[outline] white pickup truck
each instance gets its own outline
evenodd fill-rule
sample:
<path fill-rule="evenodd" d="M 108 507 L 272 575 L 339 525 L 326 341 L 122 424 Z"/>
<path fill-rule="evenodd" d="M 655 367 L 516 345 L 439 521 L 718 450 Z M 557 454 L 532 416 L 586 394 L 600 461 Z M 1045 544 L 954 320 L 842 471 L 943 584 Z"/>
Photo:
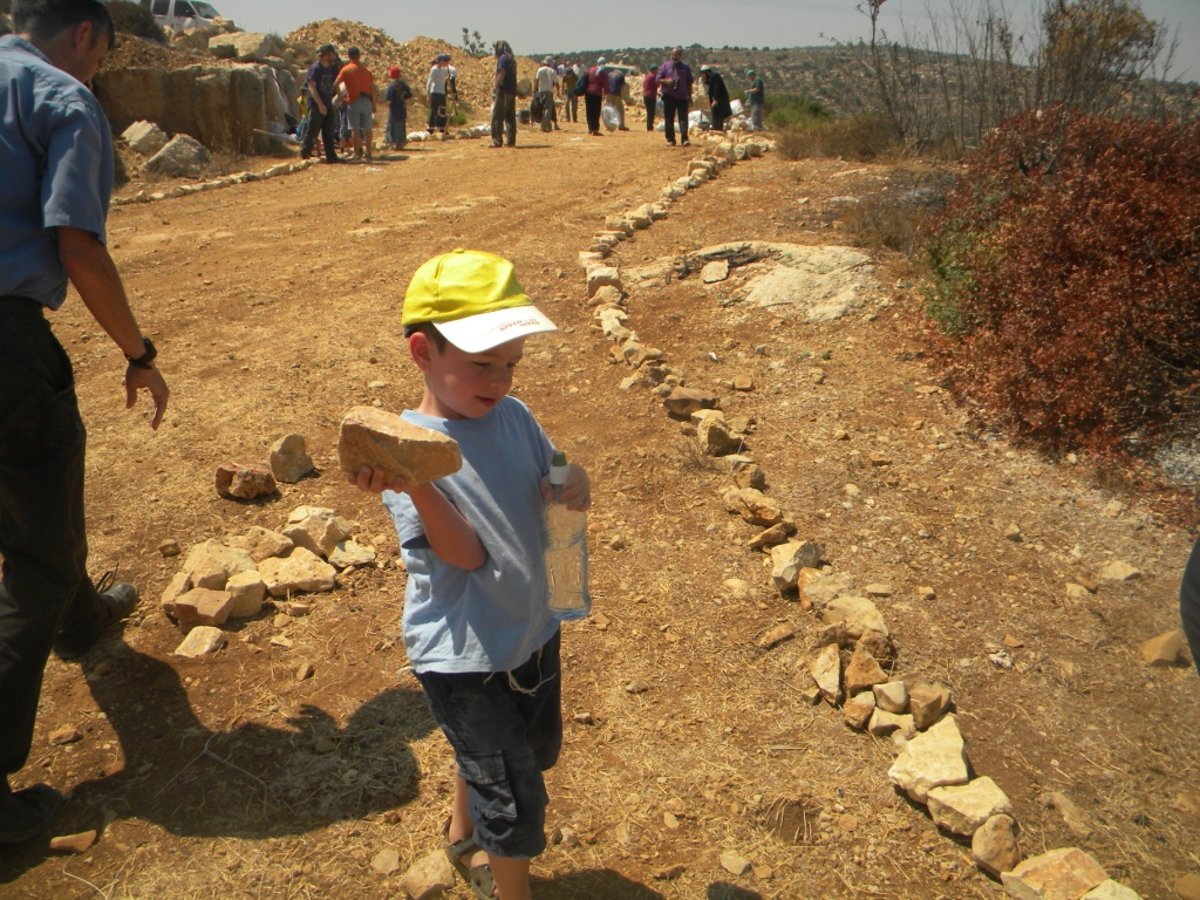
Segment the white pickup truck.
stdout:
<path fill-rule="evenodd" d="M 140 0 L 141 5 L 149 9 L 158 23 L 175 31 L 182 31 L 195 26 L 209 26 L 217 24 L 216 20 L 221 18 L 220 13 L 210 4 L 201 0 Z"/>

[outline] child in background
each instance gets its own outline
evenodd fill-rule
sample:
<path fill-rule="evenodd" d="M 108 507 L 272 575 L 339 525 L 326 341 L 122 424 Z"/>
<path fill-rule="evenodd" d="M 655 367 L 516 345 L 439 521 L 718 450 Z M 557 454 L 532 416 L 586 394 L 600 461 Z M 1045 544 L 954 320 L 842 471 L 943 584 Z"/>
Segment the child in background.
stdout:
<path fill-rule="evenodd" d="M 407 288 L 402 319 L 411 357 L 425 377 L 420 405 L 403 413 L 406 421 L 442 432 L 458 441 L 463 459 L 459 472 L 422 486 L 388 481 L 384 471 L 364 468 L 353 481 L 363 490 L 379 493 L 395 524 L 408 577 L 403 617 L 405 646 L 431 711 L 454 750 L 458 770 L 450 819 L 446 828 L 447 853 L 480 898 L 528 899 L 530 859 L 544 851 L 547 796 L 542 773 L 556 763 L 562 740 L 559 625 L 549 612 L 543 509 L 553 494 L 547 477 L 554 448 L 526 405 L 508 395 L 527 335 L 556 330 L 518 284 L 510 261 L 482 251 L 456 250 L 425 262 Z M 573 464 L 560 498 L 571 509 L 583 510 L 590 504 L 590 485 L 585 470 Z"/>
<path fill-rule="evenodd" d="M 413 99 L 413 93 L 409 85 L 401 77 L 401 69 L 393 64 L 388 71 L 390 81 L 386 90 L 386 101 L 388 105 L 388 117 L 385 138 L 385 146 L 395 149 L 401 149 L 407 143 L 407 103 Z"/>

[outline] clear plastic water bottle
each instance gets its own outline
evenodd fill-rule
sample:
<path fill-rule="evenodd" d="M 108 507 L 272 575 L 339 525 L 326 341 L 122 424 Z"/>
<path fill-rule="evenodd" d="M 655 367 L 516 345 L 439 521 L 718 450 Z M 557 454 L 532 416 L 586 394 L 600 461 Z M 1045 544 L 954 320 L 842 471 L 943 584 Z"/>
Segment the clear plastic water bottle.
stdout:
<path fill-rule="evenodd" d="M 549 471 L 549 480 L 556 497 L 547 505 L 546 514 L 548 541 L 545 557 L 549 589 L 549 609 L 558 620 L 582 619 L 589 614 L 591 603 L 588 582 L 587 517 L 585 512 L 569 510 L 560 498 L 562 487 L 566 482 L 569 469 L 565 454 L 556 450 Z"/>

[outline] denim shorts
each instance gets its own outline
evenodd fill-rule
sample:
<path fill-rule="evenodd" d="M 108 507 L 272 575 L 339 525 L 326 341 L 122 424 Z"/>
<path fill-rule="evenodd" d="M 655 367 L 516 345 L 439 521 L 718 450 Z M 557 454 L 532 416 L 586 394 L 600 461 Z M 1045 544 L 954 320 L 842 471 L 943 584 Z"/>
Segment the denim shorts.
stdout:
<path fill-rule="evenodd" d="M 348 112 L 349 129 L 354 130 L 365 130 L 373 128 L 373 117 L 374 113 L 369 96 L 362 95 L 358 97 L 349 105 Z"/>
<path fill-rule="evenodd" d="M 508 673 L 418 673 L 429 708 L 455 752 L 459 775 L 466 781 L 475 842 L 484 852 L 501 857 L 529 859 L 545 850 L 545 811 L 549 800 L 541 772 L 555 765 L 562 743 L 560 643 L 559 631 L 544 646 L 522 665 Z"/>

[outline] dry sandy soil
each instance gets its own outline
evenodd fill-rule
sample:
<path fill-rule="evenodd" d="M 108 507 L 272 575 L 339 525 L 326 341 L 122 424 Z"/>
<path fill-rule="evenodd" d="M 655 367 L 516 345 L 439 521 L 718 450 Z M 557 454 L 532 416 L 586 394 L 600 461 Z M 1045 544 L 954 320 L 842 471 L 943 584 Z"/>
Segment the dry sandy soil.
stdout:
<path fill-rule="evenodd" d="M 696 153 L 640 131 L 588 138 L 579 124 L 547 137 L 523 127 L 516 150 L 490 150 L 482 140 L 416 145 L 369 166 L 314 167 L 293 175 L 113 211 L 111 243 L 145 330 L 156 339 L 173 397 L 162 429 L 149 430 L 145 406 L 124 410 L 119 354 L 73 297 L 53 322 L 74 360 L 91 443 L 87 469 L 92 566 L 137 582 L 146 598 L 132 620 L 79 663 L 50 662 L 32 756 L 17 785 L 43 780 L 73 793 L 54 833 L 101 829 L 97 844 L 81 856 L 53 853 L 46 839 L 0 854 L 0 894 L 10 897 L 395 896 L 404 866 L 438 848 L 453 768 L 398 641 L 404 579 L 389 523 L 375 500 L 342 483 L 335 456 L 337 422 L 348 407 L 375 401 L 397 411 L 420 396 L 399 332 L 401 294 L 415 266 L 457 245 L 505 253 L 561 333 L 531 339 L 516 391 L 595 482 L 591 532 L 595 615 L 564 632 L 566 750 L 549 777 L 551 830 L 571 829 L 581 841 L 555 844 L 534 865 L 538 897 L 997 897 L 1002 889 L 972 866 L 969 848 L 943 834 L 887 783 L 894 744 L 849 731 L 834 708 L 804 702 L 817 620 L 772 589 L 763 556 L 746 545 L 756 530 L 722 509 L 728 468 L 704 457 L 646 388 L 620 389 L 627 374 L 593 323 L 577 258 L 609 216 L 656 199 Z M 1135 656 L 1138 642 L 1177 625 L 1177 588 L 1197 516 L 1167 517 L 1115 481 L 1099 482 L 1085 465 L 1044 459 L 973 426 L 930 369 L 919 295 L 901 259 L 874 254 L 881 289 L 857 315 L 817 326 L 779 318 L 737 300 L 756 263 L 709 287 L 695 273 L 633 291 L 629 324 L 697 386 L 720 389 L 730 413 L 756 421 L 749 448 L 804 537 L 822 542 L 832 569 L 893 587 L 879 603 L 899 645 L 899 674 L 940 679 L 952 687 L 974 771 L 991 776 L 1012 798 L 1025 854 L 1078 844 L 1145 897 L 1171 897 L 1176 877 L 1199 868 L 1200 815 L 1179 794 L 1197 789 L 1200 682 L 1191 668 L 1146 669 Z M 277 530 L 299 504 L 326 505 L 359 522 L 385 564 L 350 572 L 301 619 L 264 614 L 232 627 L 227 649 L 195 662 L 170 655 L 182 637 L 156 601 L 181 562 L 157 550 L 168 539 L 184 548 L 260 525 Z M 790 162 L 771 154 L 736 165 L 671 206 L 670 216 L 616 248 L 615 260 L 630 268 L 726 241 L 753 239 L 820 245 L 846 244 L 840 198 L 882 190 L 891 170 L 830 160 Z M 218 498 L 212 474 L 224 460 L 264 461 L 269 444 L 293 430 L 305 435 L 321 472 L 261 503 Z M 1088 834 L 1076 835 L 1040 797 L 1062 790 L 1087 817 Z M 1131 562 L 1144 574 L 1129 583 L 1098 583 L 1097 571 L 1112 558 Z M 794 625 L 795 639 L 763 651 L 754 639 L 781 621 Z M 369 864 L 386 847 L 399 851 L 401 872 L 381 877 Z M 719 864 L 728 849 L 753 862 L 753 871 L 735 878 Z M 57 747 L 47 737 L 62 725 L 78 728 L 83 740 Z M 740 373 L 754 377 L 749 393 L 719 388 Z M 1097 587 L 1082 600 L 1067 596 L 1067 581 Z M 988 661 L 1003 648 L 1012 669 Z"/>

